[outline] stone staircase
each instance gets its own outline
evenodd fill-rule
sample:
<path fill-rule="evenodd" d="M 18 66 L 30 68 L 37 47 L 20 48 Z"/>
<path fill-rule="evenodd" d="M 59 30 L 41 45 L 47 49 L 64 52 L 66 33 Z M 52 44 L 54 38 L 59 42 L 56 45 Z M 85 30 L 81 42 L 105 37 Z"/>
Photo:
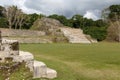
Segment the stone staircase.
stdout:
<path fill-rule="evenodd" d="M 57 72 L 54 70 L 50 68 L 48 68 L 46 64 L 40 61 L 38 61 L 34 60 L 34 55 L 33 57 L 32 53 L 29 52 L 19 51 L 19 55 L 14 58 L 16 60 L 14 61 L 20 62 L 25 61 L 26 62 L 26 66 L 29 67 L 30 71 L 34 72 L 33 73 L 33 78 L 45 78 L 52 79 L 57 77 Z"/>
<path fill-rule="evenodd" d="M 63 33 L 65 37 L 67 37 L 70 43 L 91 43 L 91 41 L 87 39 L 86 35 L 82 33 L 84 32 L 80 29 L 70 28 L 60 28 Z"/>

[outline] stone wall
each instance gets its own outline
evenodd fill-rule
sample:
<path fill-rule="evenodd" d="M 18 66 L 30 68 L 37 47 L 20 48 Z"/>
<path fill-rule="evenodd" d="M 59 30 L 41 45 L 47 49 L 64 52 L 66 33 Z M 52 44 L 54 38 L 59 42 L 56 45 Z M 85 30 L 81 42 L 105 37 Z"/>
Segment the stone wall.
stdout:
<path fill-rule="evenodd" d="M 57 31 L 55 35 L 50 34 L 52 35 L 47 35 L 45 32 L 41 31 L 27 30 L 18 30 L 10 29 L 12 30 L 8 29 L 4 29 L 0 28 L 0 29 L 2 33 L 2 37 L 6 39 L 13 40 L 17 40 L 21 43 L 49 43 L 58 42 L 56 43 L 61 42 L 67 42 L 66 37 L 64 37 L 64 35 L 62 33 L 58 32 Z"/>
<path fill-rule="evenodd" d="M 8 29 L 4 29 L 0 28 L 0 29 L 2 33 L 2 37 L 9 37 L 7 36 L 12 37 L 37 37 L 46 35 L 45 32 L 41 31 L 27 30 L 18 30 L 10 29 L 12 30 Z"/>
<path fill-rule="evenodd" d="M 0 29 L 2 33 L 2 35 L 0 37 L 2 36 L 4 38 L 11 40 L 17 40 L 21 43 L 51 43 L 52 42 L 51 39 L 42 38 L 44 37 L 42 36 L 46 36 L 45 32 L 41 31 L 27 30 L 18 30 L 10 29 L 12 30 L 8 29 L 4 29 L 0 28 Z"/>

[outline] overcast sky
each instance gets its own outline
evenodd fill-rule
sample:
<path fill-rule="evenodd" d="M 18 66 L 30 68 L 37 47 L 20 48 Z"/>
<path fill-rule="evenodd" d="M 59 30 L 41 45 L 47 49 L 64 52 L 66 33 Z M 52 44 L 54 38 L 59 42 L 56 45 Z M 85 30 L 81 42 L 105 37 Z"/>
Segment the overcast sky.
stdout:
<path fill-rule="evenodd" d="M 99 18 L 100 16 L 101 10 L 113 4 L 120 4 L 120 0 L 0 0 L 0 5 L 4 6 L 11 5 L 16 5 L 24 11 L 24 12 L 29 13 L 41 13 L 47 15 L 54 14 L 65 15 L 66 17 L 70 17 L 74 15 L 75 14 L 80 14 L 84 16 L 85 17 L 89 18 L 93 18 L 95 20 Z"/>

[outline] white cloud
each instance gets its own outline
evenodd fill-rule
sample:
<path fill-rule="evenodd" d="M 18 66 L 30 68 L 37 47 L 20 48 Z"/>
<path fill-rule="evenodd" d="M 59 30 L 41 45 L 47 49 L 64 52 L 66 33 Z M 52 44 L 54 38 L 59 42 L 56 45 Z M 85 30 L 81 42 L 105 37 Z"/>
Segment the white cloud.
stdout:
<path fill-rule="evenodd" d="M 89 19 L 98 20 L 99 19 L 101 15 L 100 16 L 101 11 L 99 10 L 88 10 L 90 11 L 86 11 L 86 14 L 85 12 L 84 17 Z"/>

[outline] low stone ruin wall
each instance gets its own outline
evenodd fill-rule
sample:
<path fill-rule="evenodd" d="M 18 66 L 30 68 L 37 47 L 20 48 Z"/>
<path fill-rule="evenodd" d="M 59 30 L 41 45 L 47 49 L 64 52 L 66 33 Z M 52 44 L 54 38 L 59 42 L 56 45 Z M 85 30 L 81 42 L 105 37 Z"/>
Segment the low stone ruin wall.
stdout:
<path fill-rule="evenodd" d="M 4 38 L 12 40 L 18 40 L 20 44 L 21 43 L 53 43 L 51 39 L 46 39 L 42 38 L 38 37 L 40 38 L 32 37 L 25 38 L 23 37 L 16 37 L 18 38 L 12 37 L 4 37 Z"/>
<path fill-rule="evenodd" d="M 20 44 L 21 43 L 47 43 L 62 42 L 67 42 L 66 36 L 65 38 L 62 34 L 59 34 L 61 33 L 54 35 L 47 35 L 45 32 L 41 31 L 27 30 L 15 30 L 13 29 L 9 30 L 11 29 L 6 29 L 0 28 L 0 29 L 2 33 L 2 37 L 6 39 L 13 40 L 18 40 Z"/>
<path fill-rule="evenodd" d="M 45 32 L 39 31 L 25 30 L 18 30 L 10 29 L 12 30 L 8 29 L 4 29 L 0 28 L 2 35 L 2 37 L 37 37 L 46 35 Z"/>

